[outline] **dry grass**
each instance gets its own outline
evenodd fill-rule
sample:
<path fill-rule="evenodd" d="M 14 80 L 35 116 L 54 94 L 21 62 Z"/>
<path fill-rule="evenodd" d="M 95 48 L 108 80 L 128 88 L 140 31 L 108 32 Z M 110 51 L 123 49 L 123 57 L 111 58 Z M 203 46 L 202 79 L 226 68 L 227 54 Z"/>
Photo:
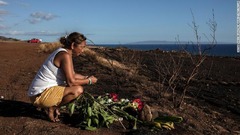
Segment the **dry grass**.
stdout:
<path fill-rule="evenodd" d="M 39 49 L 38 52 L 43 52 L 47 53 L 52 52 L 58 48 L 63 46 L 58 42 L 53 42 L 51 43 L 43 43 L 39 45 Z"/>
<path fill-rule="evenodd" d="M 131 71 L 134 70 L 128 67 L 122 63 L 119 62 L 115 60 L 105 58 L 98 53 L 88 48 L 85 48 L 84 53 L 86 55 L 90 57 L 93 57 L 97 62 L 103 66 L 107 67 L 111 69 L 113 68 L 116 69 L 120 69 L 129 73 L 130 74 L 131 74 L 135 71 Z"/>
<path fill-rule="evenodd" d="M 98 53 L 94 51 L 87 47 L 84 50 L 83 54 L 87 56 L 87 57 L 91 57 L 95 59 L 97 62 L 103 66 L 110 68 L 114 68 L 119 69 L 126 71 L 131 74 L 134 72 L 134 71 L 125 65 L 115 60 L 107 59 L 102 56 Z M 42 52 L 47 53 L 53 52 L 55 50 L 60 47 L 62 47 L 62 45 L 58 42 L 54 42 L 52 43 L 43 43 L 39 45 L 39 49 L 38 52 Z"/>

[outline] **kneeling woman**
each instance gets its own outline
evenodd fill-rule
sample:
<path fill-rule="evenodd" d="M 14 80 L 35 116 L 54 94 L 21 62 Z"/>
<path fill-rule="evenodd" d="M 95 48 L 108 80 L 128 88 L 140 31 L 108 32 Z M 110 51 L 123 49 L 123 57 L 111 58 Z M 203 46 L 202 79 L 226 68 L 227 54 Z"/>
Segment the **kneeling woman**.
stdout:
<path fill-rule="evenodd" d="M 52 53 L 45 61 L 36 75 L 28 91 L 28 95 L 30 98 L 34 106 L 43 108 L 47 110 L 49 119 L 54 122 L 58 121 L 58 115 L 60 115 L 58 109 L 60 106 L 70 102 L 75 99 L 83 93 L 83 88 L 82 86 L 90 83 L 93 84 L 97 82 L 97 78 L 93 76 L 84 76 L 80 74 L 75 73 L 74 70 L 72 57 L 78 56 L 82 53 L 84 48 L 86 45 L 86 38 L 83 34 L 76 32 L 72 32 L 69 36 L 60 38 L 60 42 L 64 45 L 62 48 L 59 48 Z"/>

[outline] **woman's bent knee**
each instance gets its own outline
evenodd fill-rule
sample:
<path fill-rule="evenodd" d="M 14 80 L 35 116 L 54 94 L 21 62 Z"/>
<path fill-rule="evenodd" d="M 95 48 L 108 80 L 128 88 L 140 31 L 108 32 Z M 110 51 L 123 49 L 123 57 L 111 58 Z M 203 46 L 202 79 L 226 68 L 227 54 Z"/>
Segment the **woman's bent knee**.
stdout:
<path fill-rule="evenodd" d="M 76 88 L 74 95 L 75 94 L 77 97 L 83 93 L 83 87 L 81 86 L 77 86 L 77 90 Z"/>
<path fill-rule="evenodd" d="M 83 87 L 81 86 L 74 86 L 72 87 L 66 87 L 64 94 L 64 96 L 69 95 L 74 95 L 74 97 L 77 97 L 83 93 Z"/>

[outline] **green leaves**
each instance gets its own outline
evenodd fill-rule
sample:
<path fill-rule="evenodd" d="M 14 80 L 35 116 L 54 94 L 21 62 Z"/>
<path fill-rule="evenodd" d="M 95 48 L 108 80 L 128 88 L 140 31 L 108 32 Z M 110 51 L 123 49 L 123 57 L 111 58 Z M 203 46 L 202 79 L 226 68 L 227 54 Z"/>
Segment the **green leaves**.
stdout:
<path fill-rule="evenodd" d="M 179 123 L 183 121 L 183 118 L 182 117 L 172 116 L 160 116 L 154 119 L 155 122 L 170 122 Z"/>
<path fill-rule="evenodd" d="M 85 92 L 73 102 L 69 103 L 67 106 L 68 111 L 70 116 L 74 115 L 72 114 L 77 114 L 78 116 L 77 118 L 79 122 L 78 126 L 84 129 L 92 131 L 102 127 L 106 127 L 109 128 L 110 124 L 112 124 L 114 121 L 119 120 L 119 121 L 125 130 L 125 127 L 118 118 L 123 118 L 128 121 L 130 122 L 134 122 L 133 125 L 133 129 L 137 130 L 137 124 L 142 124 L 146 126 L 152 127 L 156 129 L 160 129 L 164 128 L 169 130 L 174 129 L 174 123 L 178 123 L 182 122 L 183 118 L 182 117 L 166 116 L 160 116 L 156 118 L 152 121 L 150 122 L 138 120 L 136 115 L 138 112 L 139 114 L 138 109 L 134 108 L 132 103 L 129 100 L 125 99 L 118 100 L 114 101 L 110 100 L 108 96 L 100 96 L 96 98 L 95 98 L 90 94 L 86 92 Z M 135 112 L 135 114 L 129 114 L 127 110 L 132 110 L 132 108 Z"/>
<path fill-rule="evenodd" d="M 75 107 L 75 103 L 73 102 L 68 104 L 68 108 L 70 116 L 72 116 L 73 112 L 74 114 Z"/>
<path fill-rule="evenodd" d="M 104 126 L 109 127 L 109 125 L 113 123 L 114 120 L 116 120 L 116 117 L 112 114 L 107 111 L 107 107 L 103 107 L 103 105 L 99 103 L 95 100 L 93 96 L 86 92 L 74 102 L 68 104 L 68 108 L 70 116 L 75 112 L 75 113 L 79 113 L 80 118 L 78 118 L 82 121 L 79 124 L 80 127 L 87 130 L 91 130 L 92 131 Z"/>
<path fill-rule="evenodd" d="M 160 128 L 164 128 L 170 130 L 174 129 L 174 123 L 179 123 L 183 121 L 183 118 L 182 117 L 172 116 L 160 116 L 154 119 L 154 121 L 155 127 Z"/>
<path fill-rule="evenodd" d="M 91 117 L 92 115 L 92 109 L 89 105 L 87 108 L 87 110 L 88 116 Z"/>

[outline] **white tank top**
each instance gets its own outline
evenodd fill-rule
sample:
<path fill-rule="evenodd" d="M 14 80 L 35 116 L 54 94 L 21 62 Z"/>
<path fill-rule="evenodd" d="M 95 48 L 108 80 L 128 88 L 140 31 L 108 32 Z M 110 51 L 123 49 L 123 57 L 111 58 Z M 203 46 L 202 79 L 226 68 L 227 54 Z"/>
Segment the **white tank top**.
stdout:
<path fill-rule="evenodd" d="M 39 94 L 43 92 L 45 89 L 53 86 L 66 85 L 66 79 L 64 74 L 62 70 L 54 65 L 54 62 L 53 62 L 56 55 L 58 53 L 61 51 L 66 51 L 67 53 L 67 50 L 63 48 L 59 48 L 53 52 L 45 61 L 36 75 L 29 88 L 28 92 L 28 96 L 34 96 Z"/>

